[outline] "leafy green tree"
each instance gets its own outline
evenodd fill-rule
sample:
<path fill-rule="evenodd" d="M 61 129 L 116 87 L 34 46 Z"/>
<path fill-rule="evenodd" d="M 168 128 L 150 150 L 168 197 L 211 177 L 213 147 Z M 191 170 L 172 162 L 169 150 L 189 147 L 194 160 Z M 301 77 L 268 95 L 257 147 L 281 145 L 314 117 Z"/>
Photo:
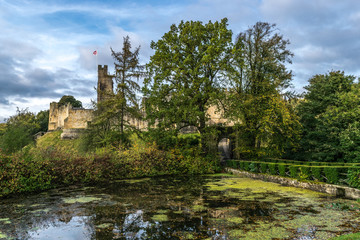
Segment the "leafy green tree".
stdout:
<path fill-rule="evenodd" d="M 30 112 L 26 109 L 21 110 L 17 109 L 16 115 L 12 116 L 7 120 L 5 132 L 3 134 L 0 138 L 0 147 L 4 152 L 8 153 L 12 153 L 17 151 L 34 141 L 33 135 L 39 131 L 40 127 L 36 120 L 36 115 Z"/>
<path fill-rule="evenodd" d="M 219 22 L 217 21 L 213 23 L 210 20 L 206 25 L 199 21 L 181 21 L 179 25 L 172 25 L 169 32 L 165 33 L 161 39 L 156 42 L 151 42 L 151 47 L 155 52 L 147 66 L 149 73 L 149 77 L 145 79 L 143 91 L 146 99 L 146 106 L 147 116 L 151 125 L 156 125 L 156 127 L 170 132 L 175 131 L 188 126 L 194 126 L 200 132 L 202 139 L 203 151 L 207 151 L 206 143 L 204 140 L 208 129 L 206 123 L 210 117 L 207 114 L 207 110 L 212 103 L 218 98 L 221 90 L 221 82 L 226 72 L 231 55 L 232 43 L 232 31 L 227 29 L 228 21 L 225 17 Z"/>
<path fill-rule="evenodd" d="M 299 124 L 295 114 L 290 105 L 285 99 L 284 92 L 290 85 L 292 77 L 291 71 L 287 70 L 285 64 L 290 63 L 293 55 L 287 48 L 289 41 L 284 39 L 282 35 L 278 34 L 275 28 L 276 25 L 262 22 L 259 22 L 244 32 L 238 35 L 233 52 L 232 66 L 232 70 L 228 72 L 230 77 L 230 90 L 228 96 L 228 104 L 229 109 L 227 117 L 233 119 L 237 124 L 237 136 L 238 140 L 237 147 L 239 157 L 251 157 L 255 156 L 268 155 L 267 150 L 277 150 L 271 154 L 279 155 L 287 145 L 291 144 L 296 140 L 299 128 Z"/>
<path fill-rule="evenodd" d="M 0 123 L 0 137 L 5 133 L 6 129 L 6 123 Z"/>
<path fill-rule="evenodd" d="M 82 107 L 82 102 L 78 100 L 76 100 L 73 96 L 69 95 L 66 95 L 62 96 L 62 97 L 58 103 L 60 105 L 58 106 L 67 105 L 65 104 L 69 103 L 75 108 L 82 108 L 83 106 Z"/>
<path fill-rule="evenodd" d="M 340 141 L 339 137 L 342 131 L 348 128 L 350 123 L 354 122 L 357 118 L 358 101 L 356 103 L 357 95 L 357 86 L 353 86 L 355 77 L 346 75 L 342 72 L 338 71 L 333 71 L 326 74 L 320 75 L 316 75 L 309 80 L 309 85 L 305 87 L 307 92 L 297 108 L 303 128 L 302 138 L 300 142 L 300 148 L 298 154 L 303 160 L 332 161 L 342 160 L 343 156 L 343 152 L 340 148 Z"/>
<path fill-rule="evenodd" d="M 49 117 L 49 110 L 42 110 L 44 111 L 40 111 L 36 116 L 36 121 L 38 125 L 39 123 L 40 129 L 39 127 L 39 131 L 47 132 L 48 131 Z"/>
<path fill-rule="evenodd" d="M 128 143 L 128 134 L 137 128 L 130 122 L 136 119 L 140 119 L 141 117 L 137 95 L 136 95 L 140 90 L 137 80 L 144 75 L 143 68 L 144 68 L 139 62 L 139 57 L 140 45 L 132 51 L 129 35 L 123 38 L 123 44 L 122 51 L 116 53 L 111 47 L 112 55 L 115 61 L 115 92 L 108 95 L 106 99 L 101 102 L 97 103 L 97 109 L 95 113 L 95 118 L 92 124 L 94 131 L 96 128 L 98 138 L 98 142 L 102 144 L 118 142 L 121 145 Z"/>

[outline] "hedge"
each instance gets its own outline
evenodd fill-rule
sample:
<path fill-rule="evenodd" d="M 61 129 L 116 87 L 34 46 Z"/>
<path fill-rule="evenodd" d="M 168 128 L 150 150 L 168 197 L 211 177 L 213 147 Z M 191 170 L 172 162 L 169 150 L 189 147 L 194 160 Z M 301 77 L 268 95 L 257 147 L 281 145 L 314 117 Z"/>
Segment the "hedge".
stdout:
<path fill-rule="evenodd" d="M 254 161 L 228 160 L 226 166 L 231 167 L 242 170 L 257 173 L 276 175 L 293 178 L 300 180 L 320 181 L 332 184 L 345 184 L 354 187 L 360 188 L 360 166 L 347 164 L 348 165 L 313 165 L 297 164 L 298 161 L 293 161 L 297 163 L 290 164 L 290 161 L 282 162 L 278 162 Z"/>

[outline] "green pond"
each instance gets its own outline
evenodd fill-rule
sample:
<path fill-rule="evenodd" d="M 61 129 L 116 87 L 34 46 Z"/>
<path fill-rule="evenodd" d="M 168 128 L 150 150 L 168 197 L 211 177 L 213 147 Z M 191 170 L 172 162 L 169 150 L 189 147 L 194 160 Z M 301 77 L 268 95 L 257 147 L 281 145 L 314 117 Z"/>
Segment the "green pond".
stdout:
<path fill-rule="evenodd" d="M 94 239 L 256 239 L 296 239 L 300 240 L 315 239 L 328 239 L 336 236 L 360 231 L 360 204 L 356 201 L 341 199 L 324 194 L 296 188 L 287 187 L 271 183 L 228 175 L 220 174 L 188 177 L 164 177 L 123 180 L 95 186 L 75 186 L 51 190 L 38 194 L 0 200 L 0 239 L 61 239 L 65 240 Z"/>

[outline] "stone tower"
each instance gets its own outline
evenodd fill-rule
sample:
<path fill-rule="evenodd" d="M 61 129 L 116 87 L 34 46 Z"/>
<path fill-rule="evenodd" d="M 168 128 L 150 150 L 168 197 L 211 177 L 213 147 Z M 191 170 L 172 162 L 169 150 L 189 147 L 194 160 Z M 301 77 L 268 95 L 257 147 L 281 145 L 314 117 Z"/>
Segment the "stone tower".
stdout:
<path fill-rule="evenodd" d="M 108 74 L 108 67 L 109 66 L 105 65 L 103 67 L 100 65 L 98 65 L 98 77 L 97 96 L 97 101 L 98 103 L 105 99 L 109 93 L 113 93 L 113 76 Z"/>

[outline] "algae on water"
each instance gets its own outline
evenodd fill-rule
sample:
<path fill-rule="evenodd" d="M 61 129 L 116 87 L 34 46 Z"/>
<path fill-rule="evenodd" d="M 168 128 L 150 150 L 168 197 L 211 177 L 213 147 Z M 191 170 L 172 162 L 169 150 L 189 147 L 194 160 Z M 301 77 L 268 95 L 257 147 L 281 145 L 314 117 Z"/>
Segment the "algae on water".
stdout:
<path fill-rule="evenodd" d="M 156 214 L 158 215 L 154 215 L 152 218 L 153 221 L 159 222 L 168 221 L 168 216 L 164 214 Z"/>
<path fill-rule="evenodd" d="M 95 201 L 100 201 L 101 199 L 102 198 L 94 197 L 77 197 L 73 198 L 67 198 L 63 199 L 64 203 L 70 204 L 79 203 L 87 203 Z"/>

